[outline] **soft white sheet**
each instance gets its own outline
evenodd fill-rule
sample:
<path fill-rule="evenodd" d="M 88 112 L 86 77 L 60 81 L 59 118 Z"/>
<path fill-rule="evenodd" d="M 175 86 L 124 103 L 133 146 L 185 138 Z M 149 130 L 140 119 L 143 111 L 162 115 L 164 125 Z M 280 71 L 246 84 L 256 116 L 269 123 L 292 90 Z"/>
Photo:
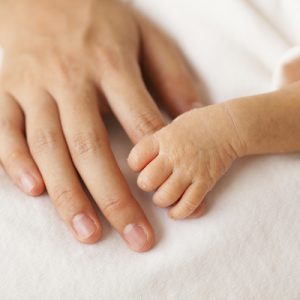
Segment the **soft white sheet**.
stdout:
<path fill-rule="evenodd" d="M 134 176 L 127 168 L 124 160 L 130 148 L 129 142 L 113 121 L 110 126 L 112 143 L 121 165 L 135 194 L 152 222 L 157 233 L 158 245 L 146 254 L 131 253 L 106 223 L 103 242 L 90 246 L 82 245 L 74 240 L 57 216 L 47 196 L 34 199 L 25 196 L 15 188 L 8 178 L 0 172 L 0 299 L 46 299 L 80 300 L 89 299 L 258 299 L 264 300 L 300 299 L 300 155 L 258 157 L 240 160 L 228 174 L 208 196 L 209 210 L 202 219 L 176 222 L 168 219 L 165 212 L 153 206 L 149 197 L 136 189 Z M 270 90 L 273 71 L 284 52 L 300 42 L 300 2 L 296 0 L 255 0 L 184 0 L 138 0 L 138 4 L 163 25 L 180 41 L 193 63 L 206 79 L 214 101 L 220 101 L 233 97 Z"/>

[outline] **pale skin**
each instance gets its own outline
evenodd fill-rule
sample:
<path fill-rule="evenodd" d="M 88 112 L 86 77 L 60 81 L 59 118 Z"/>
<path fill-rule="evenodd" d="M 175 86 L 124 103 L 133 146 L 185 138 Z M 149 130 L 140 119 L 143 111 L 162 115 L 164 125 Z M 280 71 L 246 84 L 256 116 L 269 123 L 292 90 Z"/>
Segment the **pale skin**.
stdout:
<path fill-rule="evenodd" d="M 162 105 L 174 116 L 201 104 L 199 82 L 174 42 L 146 18 L 125 4 L 112 0 L 34 0 L 12 1 L 0 1 L 0 44 L 4 50 L 4 58 L 0 76 L 0 160 L 6 172 L 20 189 L 31 196 L 39 196 L 46 188 L 61 218 L 78 240 L 84 243 L 94 243 L 102 237 L 102 227 L 95 208 L 82 186 L 81 179 L 104 215 L 132 250 L 140 252 L 149 250 L 154 244 L 155 239 L 153 230 L 145 215 L 130 191 L 111 151 L 101 114 L 112 110 L 133 143 L 163 127 L 165 124 L 156 104 L 146 88 L 142 75 L 142 67 Z"/>
<path fill-rule="evenodd" d="M 239 158 L 251 155 L 300 152 L 300 81 L 275 92 L 244 98 L 237 99 L 193 110 L 180 116 L 169 125 L 155 133 L 142 139 L 132 150 L 128 159 L 129 166 L 135 171 L 140 172 L 137 182 L 140 188 L 145 191 L 154 191 L 153 202 L 160 207 L 168 208 L 169 216 L 175 219 L 182 219 L 192 216 L 200 216 L 204 211 L 204 200 L 206 195 L 229 169 L 235 161 Z"/>

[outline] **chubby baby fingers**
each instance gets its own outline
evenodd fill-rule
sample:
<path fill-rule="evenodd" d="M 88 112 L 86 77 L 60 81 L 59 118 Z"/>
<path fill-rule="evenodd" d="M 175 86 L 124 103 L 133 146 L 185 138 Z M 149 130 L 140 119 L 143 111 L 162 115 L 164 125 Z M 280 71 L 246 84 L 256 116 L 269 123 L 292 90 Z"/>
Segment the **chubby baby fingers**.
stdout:
<path fill-rule="evenodd" d="M 136 172 L 140 171 L 146 167 L 159 153 L 159 145 L 157 141 L 152 134 L 143 138 L 131 151 L 128 157 L 128 164 L 131 169 Z"/>
<path fill-rule="evenodd" d="M 24 133 L 24 117 L 21 109 L 14 99 L 9 95 L 5 93 L 0 93 L 0 159 L 5 170 L 17 186 L 24 192 L 29 195 L 34 196 L 40 195 L 45 189 L 44 183 L 41 175 L 32 157 L 27 144 Z"/>
<path fill-rule="evenodd" d="M 190 216 L 194 213 L 195 213 L 202 203 L 206 195 L 211 189 L 211 187 L 207 184 L 203 182 L 193 182 L 188 188 L 185 192 L 182 197 L 176 205 L 169 209 L 169 216 L 174 219 L 184 219 Z"/>

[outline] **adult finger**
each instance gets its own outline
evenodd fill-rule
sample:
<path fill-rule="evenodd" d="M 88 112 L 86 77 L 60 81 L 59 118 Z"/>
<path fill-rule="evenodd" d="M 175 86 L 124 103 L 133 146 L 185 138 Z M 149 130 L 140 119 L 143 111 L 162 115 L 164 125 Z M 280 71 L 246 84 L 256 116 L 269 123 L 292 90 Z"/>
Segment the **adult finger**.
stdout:
<path fill-rule="evenodd" d="M 96 212 L 87 196 L 83 190 L 73 165 L 65 142 L 60 123 L 58 111 L 55 102 L 48 93 L 40 90 L 32 92 L 26 96 L 26 100 L 20 97 L 20 101 L 24 109 L 26 116 L 26 129 L 29 146 L 32 154 L 44 178 L 48 193 L 54 204 L 60 216 L 78 240 L 85 243 L 93 243 L 99 240 L 101 236 L 101 226 Z"/>
<path fill-rule="evenodd" d="M 41 175 L 29 151 L 27 143 L 24 134 L 24 116 L 19 106 L 11 96 L 5 93 L 0 93 L 0 159 L 6 171 L 13 181 L 21 190 L 29 195 L 34 196 L 40 195 L 44 190 L 44 183 Z"/>
<path fill-rule="evenodd" d="M 175 42 L 168 37 L 157 27 L 143 16 L 138 16 L 141 25 L 142 41 L 142 65 L 148 79 L 155 92 L 161 100 L 163 104 L 172 116 L 176 116 L 191 109 L 205 105 L 208 101 L 208 93 L 203 83 L 192 69 Z"/>
<path fill-rule="evenodd" d="M 66 88 L 62 90 L 53 92 L 60 94 L 55 96 L 58 102 L 64 132 L 70 151 L 73 161 L 88 189 L 109 222 L 115 228 L 128 244 L 131 249 L 141 252 L 150 249 L 154 243 L 154 233 L 142 210 L 132 195 L 123 177 L 110 148 L 106 130 L 100 116 L 94 87 L 87 83 L 82 86 L 72 89 Z"/>
<path fill-rule="evenodd" d="M 131 140 L 136 143 L 146 135 L 154 133 L 165 125 L 165 123 L 159 110 L 153 99 L 151 97 L 145 85 L 137 62 L 137 58 L 130 55 L 129 53 L 127 57 L 117 53 L 121 51 L 116 51 L 107 58 L 108 63 L 105 64 L 105 67 L 100 68 L 98 76 L 99 80 L 99 86 L 103 91 L 112 110 Z M 110 64 L 109 60 L 114 60 Z M 112 59 L 111 56 L 115 57 Z"/>

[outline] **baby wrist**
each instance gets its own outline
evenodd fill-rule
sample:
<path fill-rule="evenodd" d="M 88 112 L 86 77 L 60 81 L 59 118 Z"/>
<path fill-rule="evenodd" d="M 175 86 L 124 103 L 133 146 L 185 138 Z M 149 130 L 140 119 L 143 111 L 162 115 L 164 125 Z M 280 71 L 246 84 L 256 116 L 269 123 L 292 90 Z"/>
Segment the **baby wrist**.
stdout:
<path fill-rule="evenodd" d="M 225 112 L 232 126 L 233 137 L 234 137 L 232 145 L 233 148 L 239 158 L 243 157 L 247 155 L 248 155 L 248 148 L 247 141 L 243 132 L 242 127 L 239 121 L 241 120 L 237 117 L 237 115 L 238 111 L 234 109 L 234 106 L 239 105 L 237 101 L 231 100 L 233 101 L 227 101 L 223 103 L 222 104 Z"/>

